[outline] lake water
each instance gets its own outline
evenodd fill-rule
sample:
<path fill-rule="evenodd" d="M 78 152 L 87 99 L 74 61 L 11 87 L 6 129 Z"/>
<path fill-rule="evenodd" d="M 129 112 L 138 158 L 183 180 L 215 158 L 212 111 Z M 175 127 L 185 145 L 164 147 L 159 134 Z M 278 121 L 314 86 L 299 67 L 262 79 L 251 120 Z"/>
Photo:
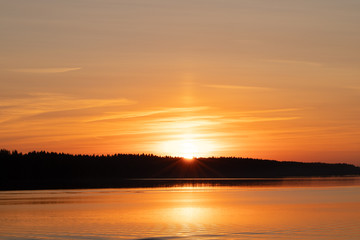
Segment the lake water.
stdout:
<path fill-rule="evenodd" d="M 183 179 L 175 181 L 171 179 L 163 180 L 154 179 L 148 181 L 156 182 L 158 187 L 111 189 L 69 190 L 0 191 L 0 239 L 163 239 L 294 239 L 360 239 L 360 177 L 351 178 L 275 179 L 270 180 L 258 179 L 251 180 L 237 179 L 218 180 L 206 179 L 199 181 Z M 136 180 L 138 185 L 147 180 Z"/>

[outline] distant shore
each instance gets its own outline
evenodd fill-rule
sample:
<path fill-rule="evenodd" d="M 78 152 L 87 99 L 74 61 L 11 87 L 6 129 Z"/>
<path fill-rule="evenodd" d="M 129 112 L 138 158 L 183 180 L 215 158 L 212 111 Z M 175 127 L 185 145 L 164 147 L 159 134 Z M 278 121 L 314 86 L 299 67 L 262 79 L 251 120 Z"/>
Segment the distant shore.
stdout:
<path fill-rule="evenodd" d="M 320 163 L 286 162 L 245 158 L 226 157 L 210 158 L 196 158 L 190 161 L 179 157 L 161 157 L 153 155 L 137 154 L 93 155 L 77 155 L 49 152 L 31 152 L 24 154 L 2 149 L 0 153 L 0 190 L 47 189 L 105 188 L 142 187 L 154 187 L 173 183 L 206 184 L 256 184 L 256 178 L 272 179 L 273 183 L 280 183 L 282 178 L 295 177 L 312 177 L 351 176 L 360 176 L 360 168 L 350 164 L 338 163 L 339 164 Z M 224 178 L 234 178 L 228 180 L 224 183 Z M 146 181 L 152 179 L 153 181 Z"/>

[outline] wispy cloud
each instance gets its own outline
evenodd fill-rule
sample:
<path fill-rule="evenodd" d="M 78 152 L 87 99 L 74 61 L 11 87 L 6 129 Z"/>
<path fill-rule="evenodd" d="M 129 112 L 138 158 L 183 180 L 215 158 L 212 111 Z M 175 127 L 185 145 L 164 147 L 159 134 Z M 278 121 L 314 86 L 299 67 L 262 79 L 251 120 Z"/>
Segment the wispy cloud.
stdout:
<path fill-rule="evenodd" d="M 165 132 L 174 131 L 180 132 L 186 129 L 196 129 L 196 131 L 206 128 L 211 128 L 216 125 L 221 125 L 226 126 L 227 124 L 240 123 L 250 123 L 276 121 L 286 121 L 295 120 L 301 118 L 297 112 L 303 109 L 299 108 L 290 108 L 270 109 L 249 111 L 227 112 L 220 112 L 207 106 L 196 106 L 198 107 L 180 108 L 165 108 L 158 110 L 148 110 L 118 113 L 110 114 L 105 112 L 105 116 L 95 116 L 89 120 L 87 118 L 86 122 L 95 124 L 103 122 L 109 124 L 117 124 L 120 122 L 133 124 L 137 124 L 141 123 L 142 128 L 135 131 Z"/>
<path fill-rule="evenodd" d="M 244 111 L 240 111 L 232 114 L 235 115 L 252 114 L 257 114 L 257 113 L 261 114 L 262 113 L 269 113 L 286 112 L 294 112 L 304 110 L 304 108 L 279 108 L 275 109 L 271 109 L 257 110 Z"/>
<path fill-rule="evenodd" d="M 126 119 L 131 118 L 146 117 L 159 114 L 183 113 L 192 112 L 196 112 L 208 109 L 210 107 L 204 106 L 198 106 L 196 107 L 185 107 L 169 108 L 165 108 L 154 110 L 133 111 L 121 112 L 108 112 L 106 116 L 98 117 L 95 118 L 88 121 L 89 122 L 104 121 L 115 120 Z"/>
<path fill-rule="evenodd" d="M 235 85 L 227 85 L 212 84 L 208 85 L 202 85 L 209 88 L 227 89 L 234 90 L 248 90 L 265 91 L 274 90 L 273 88 L 263 87 L 253 86 Z"/>
<path fill-rule="evenodd" d="M 26 73 L 36 73 L 40 74 L 53 73 L 62 73 L 72 71 L 80 70 L 82 68 L 78 67 L 61 67 L 57 68 L 26 68 L 10 69 L 9 71 L 15 72 Z"/>
<path fill-rule="evenodd" d="M 259 110 L 255 112 L 240 112 L 234 113 L 218 112 L 214 111 L 208 112 L 194 113 L 194 115 L 189 116 L 181 114 L 168 114 L 159 118 L 159 117 L 142 120 L 143 130 L 146 129 L 145 131 L 151 130 L 155 130 L 155 132 L 169 133 L 176 134 L 180 134 L 188 130 L 196 132 L 203 131 L 208 131 L 215 132 L 229 127 L 233 128 L 232 124 L 242 124 L 262 122 L 287 121 L 296 120 L 302 118 L 296 113 L 289 113 L 292 112 L 297 111 L 296 108 L 289 108 L 286 109 Z M 233 132 L 229 132 L 226 134 L 233 134 Z M 273 114 L 278 112 L 282 114 Z"/>
<path fill-rule="evenodd" d="M 137 102 L 127 99 L 123 98 L 115 99 L 105 99 L 83 98 L 72 96 L 60 94 L 52 93 L 32 93 L 25 96 L 17 98 L 3 98 L 0 104 L 3 114 L 0 114 L 0 121 L 6 121 L 12 119 L 22 118 L 27 117 L 33 117 L 37 115 L 42 115 L 51 113 L 55 117 L 57 112 L 61 113 L 65 111 L 78 111 L 86 109 L 90 109 L 102 107 L 117 106 L 131 105 Z"/>
<path fill-rule="evenodd" d="M 323 64 L 319 62 L 307 61 L 294 60 L 288 59 L 265 59 L 262 61 L 273 63 L 283 64 L 300 65 L 304 65 L 316 67 L 320 67 L 324 65 Z"/>
<path fill-rule="evenodd" d="M 227 119 L 223 121 L 225 122 L 229 122 L 248 123 L 260 122 L 277 121 L 284 121 L 300 119 L 300 117 L 296 116 L 292 117 L 245 117 L 238 119 Z"/>
<path fill-rule="evenodd" d="M 134 104 L 135 102 L 124 98 L 114 99 L 103 99 L 85 98 L 81 98 L 69 95 L 60 94 L 54 93 L 32 93 L 20 98 L 13 98 L 3 99 L 0 103 L 0 107 L 25 106 L 33 107 L 40 110 L 55 109 L 61 110 L 68 109 L 73 109 L 89 107 L 94 107 L 106 105 L 111 104 L 127 104 Z"/>

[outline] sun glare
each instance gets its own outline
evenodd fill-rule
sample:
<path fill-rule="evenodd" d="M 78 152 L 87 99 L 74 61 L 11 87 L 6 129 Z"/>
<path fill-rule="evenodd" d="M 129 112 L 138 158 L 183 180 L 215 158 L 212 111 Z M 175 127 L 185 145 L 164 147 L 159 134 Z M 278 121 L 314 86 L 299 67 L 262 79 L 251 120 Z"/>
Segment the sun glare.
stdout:
<path fill-rule="evenodd" d="M 189 134 L 185 134 L 176 137 L 176 139 L 163 142 L 161 147 L 161 151 L 167 155 L 182 157 L 185 159 L 190 161 L 198 157 L 207 157 L 211 155 L 212 150 L 214 147 L 209 140 L 205 140 L 200 138 L 201 137 Z"/>
<path fill-rule="evenodd" d="M 192 139 L 185 139 L 181 144 L 180 149 L 180 153 L 182 157 L 188 160 L 191 160 L 197 156 L 198 150 L 196 145 Z"/>

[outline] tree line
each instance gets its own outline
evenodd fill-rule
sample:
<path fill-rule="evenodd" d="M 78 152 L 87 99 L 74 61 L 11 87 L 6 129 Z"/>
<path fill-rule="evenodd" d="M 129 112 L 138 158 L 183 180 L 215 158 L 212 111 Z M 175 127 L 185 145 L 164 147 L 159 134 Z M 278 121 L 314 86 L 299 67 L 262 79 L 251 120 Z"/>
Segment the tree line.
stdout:
<path fill-rule="evenodd" d="M 52 152 L 38 151 L 23 153 L 1 149 L 0 154 L 0 189 L 29 189 L 64 188 L 128 187 L 127 179 L 142 178 L 267 178 L 292 177 L 360 175 L 360 167 L 342 163 L 334 164 L 315 162 L 311 163 L 268 160 L 233 157 L 222 157 L 196 158 L 192 161 L 188 161 L 180 157 L 158 156 L 151 154 L 125 154 L 99 155 L 69 154 Z"/>

